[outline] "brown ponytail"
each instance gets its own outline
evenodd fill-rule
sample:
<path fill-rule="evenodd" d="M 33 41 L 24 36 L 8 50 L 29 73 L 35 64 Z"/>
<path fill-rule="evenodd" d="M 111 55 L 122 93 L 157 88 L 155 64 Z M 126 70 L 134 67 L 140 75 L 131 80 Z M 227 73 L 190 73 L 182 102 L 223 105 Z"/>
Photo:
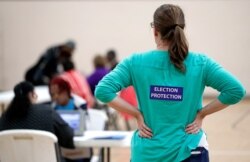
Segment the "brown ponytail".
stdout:
<path fill-rule="evenodd" d="M 160 32 L 162 40 L 167 42 L 169 47 L 170 60 L 174 65 L 179 70 L 184 73 L 186 69 L 185 70 L 185 66 L 183 63 L 188 54 L 188 44 L 183 30 L 185 26 L 185 22 L 184 15 L 180 7 L 174 5 L 166 4 L 161 6 L 155 11 L 154 16 L 154 26 L 156 30 Z"/>

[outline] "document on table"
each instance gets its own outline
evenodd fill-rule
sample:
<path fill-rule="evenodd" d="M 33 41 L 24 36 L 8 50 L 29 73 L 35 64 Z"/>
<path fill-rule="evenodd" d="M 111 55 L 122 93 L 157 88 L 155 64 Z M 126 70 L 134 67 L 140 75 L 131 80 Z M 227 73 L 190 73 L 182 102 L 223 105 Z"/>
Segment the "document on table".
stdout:
<path fill-rule="evenodd" d="M 102 135 L 94 137 L 93 139 L 98 139 L 96 140 L 101 139 L 99 140 L 104 139 L 108 139 L 117 140 L 121 140 L 125 138 L 127 136 L 125 135 L 118 135 L 120 134 L 116 135 L 115 134 L 111 135 Z"/>

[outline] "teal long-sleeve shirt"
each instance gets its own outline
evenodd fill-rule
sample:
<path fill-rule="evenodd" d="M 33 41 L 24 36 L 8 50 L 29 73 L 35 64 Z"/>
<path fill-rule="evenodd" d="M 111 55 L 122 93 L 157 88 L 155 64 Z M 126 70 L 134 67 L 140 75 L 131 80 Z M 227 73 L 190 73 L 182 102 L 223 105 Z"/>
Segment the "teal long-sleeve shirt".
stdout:
<path fill-rule="evenodd" d="M 112 71 L 101 80 L 96 88 L 95 95 L 99 100 L 106 103 L 112 101 L 120 90 L 133 84 L 135 89 L 138 101 L 140 111 L 143 115 L 146 124 L 152 129 L 153 137 L 150 139 L 139 137 L 137 130 L 135 132 L 131 142 L 131 158 L 132 162 L 179 162 L 190 156 L 191 150 L 197 147 L 203 132 L 203 130 L 196 134 L 187 134 L 185 131 L 186 126 L 194 120 L 198 111 L 202 108 L 202 98 L 205 87 L 209 86 L 220 92 L 218 99 L 224 104 L 234 104 L 240 101 L 245 96 L 245 91 L 241 83 L 235 77 L 206 55 L 190 52 L 184 62 L 186 68 L 186 72 L 182 73 L 174 67 L 170 60 L 168 51 L 154 50 L 134 54 L 124 60 Z"/>

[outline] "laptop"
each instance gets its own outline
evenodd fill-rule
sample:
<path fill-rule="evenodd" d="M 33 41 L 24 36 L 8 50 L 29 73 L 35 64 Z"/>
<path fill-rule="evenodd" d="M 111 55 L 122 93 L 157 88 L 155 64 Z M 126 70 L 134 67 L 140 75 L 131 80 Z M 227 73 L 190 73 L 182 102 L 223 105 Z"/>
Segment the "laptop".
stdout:
<path fill-rule="evenodd" d="M 85 128 L 86 130 L 85 116 L 85 112 L 81 110 L 57 110 L 57 111 L 61 117 L 65 122 L 69 124 L 69 125 L 74 131 L 74 136 L 83 136 L 84 134 Z"/>

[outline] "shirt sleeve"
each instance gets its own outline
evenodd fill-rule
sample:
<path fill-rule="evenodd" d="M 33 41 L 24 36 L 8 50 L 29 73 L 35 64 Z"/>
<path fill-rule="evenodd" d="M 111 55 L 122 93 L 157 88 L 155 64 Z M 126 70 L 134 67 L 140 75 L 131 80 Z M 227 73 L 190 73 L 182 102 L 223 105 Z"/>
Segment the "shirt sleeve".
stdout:
<path fill-rule="evenodd" d="M 58 139 L 58 144 L 63 147 L 68 148 L 74 148 L 73 135 L 74 137 L 73 129 L 61 118 L 57 112 L 53 111 L 52 110 L 53 124 L 55 131 L 55 133 Z"/>
<path fill-rule="evenodd" d="M 212 59 L 207 57 L 207 61 L 204 70 L 205 85 L 213 88 L 220 92 L 219 97 L 218 95 L 218 100 L 224 104 L 230 105 L 238 102 L 244 97 L 246 92 L 241 82 L 234 76 L 229 72 L 227 71 Z"/>
<path fill-rule="evenodd" d="M 105 103 L 112 101 L 117 95 L 117 91 L 118 92 L 122 89 L 131 85 L 131 78 L 130 67 L 131 61 L 130 63 L 131 58 L 126 58 L 116 66 L 116 68 L 106 75 L 104 77 L 98 84 L 95 90 L 95 94 L 96 98 Z"/>

